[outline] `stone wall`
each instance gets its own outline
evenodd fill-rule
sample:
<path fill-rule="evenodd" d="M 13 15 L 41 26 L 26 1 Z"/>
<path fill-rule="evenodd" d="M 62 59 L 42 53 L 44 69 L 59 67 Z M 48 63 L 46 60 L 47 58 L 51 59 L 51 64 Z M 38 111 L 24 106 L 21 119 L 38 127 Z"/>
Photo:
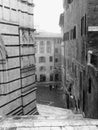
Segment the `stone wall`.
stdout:
<path fill-rule="evenodd" d="M 95 81 L 96 81 L 96 76 L 94 76 L 96 72 L 93 73 L 92 84 L 92 93 L 90 94 L 88 94 L 88 89 L 89 83 L 88 81 L 89 77 L 92 77 L 90 73 L 88 72 L 90 71 L 88 66 L 87 65 L 87 57 L 88 49 L 97 49 L 97 47 L 98 37 L 97 39 L 98 32 L 89 32 L 89 27 L 92 26 L 96 28 L 97 25 L 98 27 L 98 4 L 97 0 L 87 0 L 89 1 L 81 0 L 78 0 L 74 1 L 65 8 L 64 25 L 64 36 L 65 48 L 66 68 L 66 73 L 67 79 L 70 83 L 71 82 L 73 81 L 74 83 L 71 87 L 71 94 L 75 96 L 78 107 L 83 113 L 84 111 L 86 115 L 89 115 L 89 117 L 93 117 L 93 118 L 97 117 L 97 112 L 95 115 L 94 112 L 97 107 L 97 97 L 95 98 L 96 93 L 98 85 L 97 84 Z"/>
<path fill-rule="evenodd" d="M 88 16 L 87 14 L 88 22 L 88 26 L 98 26 L 98 1 L 96 0 L 88 0 Z"/>
<path fill-rule="evenodd" d="M 36 68 L 37 72 L 36 70 L 37 78 L 38 82 L 40 82 L 40 75 L 42 74 L 46 76 L 46 80 L 47 84 L 50 83 L 54 84 L 52 83 L 54 83 L 55 73 L 58 73 L 59 75 L 59 79 L 60 77 L 61 73 L 60 75 L 61 69 L 60 71 L 61 65 L 61 40 L 62 40 L 60 35 L 56 34 L 48 33 L 41 32 L 43 33 L 39 33 L 37 36 L 37 33 L 35 37 L 36 39 Z M 43 56 L 44 56 L 46 60 L 44 61 L 46 62 L 41 62 L 40 64 L 39 59 L 39 57 Z M 41 42 L 43 42 L 43 47 L 42 47 L 43 52 L 40 52 L 41 49 L 39 48 L 41 48 L 40 45 Z M 40 67 L 43 66 L 45 67 L 45 70 L 40 70 Z M 53 81 L 50 81 L 50 75 L 52 75 L 53 79 Z M 52 57 L 52 61 L 50 61 L 50 56 Z M 55 62 L 55 60 L 56 59 L 59 61 Z M 56 47 L 57 53 L 55 50 Z M 49 45 L 48 43 L 50 43 L 50 47 Z M 49 47 L 50 49 L 48 49 Z M 48 51 L 50 50 L 50 52 Z"/>
<path fill-rule="evenodd" d="M 33 13 L 33 9 L 34 5 L 32 0 L 10 0 L 0 0 L 0 35 L 1 33 L 0 40 L 0 68 L 0 78 L 1 76 L 0 83 L 0 114 L 1 116 L 8 115 L 16 115 L 31 114 L 36 112 L 36 101 L 35 74 L 35 57 L 34 52 L 35 54 L 34 47 L 34 36 Z M 28 33 L 26 35 L 26 37 L 24 33 Z"/>
<path fill-rule="evenodd" d="M 84 77 L 86 60 L 86 36 L 84 32 L 85 29 L 82 30 L 82 29 L 86 25 L 81 26 L 83 17 L 86 20 L 85 18 L 87 10 L 87 3 L 83 0 L 77 0 L 75 1 L 74 1 L 70 4 L 68 6 L 65 11 L 64 22 L 64 35 L 63 39 L 64 38 L 65 49 L 66 71 L 66 79 L 68 84 L 67 85 L 67 90 L 70 85 L 70 83 L 74 85 L 71 86 L 71 94 L 76 97 L 75 98 L 79 109 L 81 109 L 83 108 L 80 108 L 81 104 L 80 100 L 82 97 L 82 93 L 83 87 L 85 83 L 84 82 Z M 81 34 L 81 30 L 82 31 L 83 35 Z"/>
<path fill-rule="evenodd" d="M 86 94 L 86 107 L 85 112 L 87 117 L 96 118 L 98 118 L 98 112 L 97 110 L 98 106 L 98 102 L 97 104 L 98 100 L 98 81 L 97 77 L 98 73 L 98 66 L 91 65 L 90 67 L 88 64 L 87 70 L 88 74 L 87 79 Z M 98 24 L 98 1 L 96 0 L 88 0 L 88 5 L 87 18 L 88 34 L 88 38 L 87 36 L 88 41 L 87 43 L 88 47 L 87 45 L 88 48 L 86 49 L 90 50 L 95 53 L 94 55 L 96 58 L 98 51 L 98 28 L 97 30 Z M 91 29 L 89 29 L 90 27 L 95 28 L 96 31 L 94 31 L 94 29 L 89 30 Z M 94 64 L 96 62 L 98 62 L 98 61 L 94 61 L 94 59 L 93 59 Z M 93 63 L 91 63 L 91 60 L 90 62 L 92 65 Z"/>

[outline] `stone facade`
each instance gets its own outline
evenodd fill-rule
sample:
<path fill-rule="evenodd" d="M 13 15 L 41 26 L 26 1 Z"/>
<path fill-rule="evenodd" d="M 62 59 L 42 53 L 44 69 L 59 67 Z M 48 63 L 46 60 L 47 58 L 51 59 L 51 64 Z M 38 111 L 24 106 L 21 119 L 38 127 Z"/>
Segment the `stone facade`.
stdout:
<path fill-rule="evenodd" d="M 66 89 L 69 90 L 70 94 L 74 96 L 72 97 L 75 97 L 76 103 L 76 105 L 80 111 L 85 113 L 86 116 L 91 117 L 97 117 L 97 114 L 93 112 L 98 108 L 96 107 L 97 104 L 97 96 L 96 99 L 94 97 L 95 91 L 97 91 L 97 89 L 98 83 L 96 82 L 95 72 L 92 74 L 94 74 L 92 80 L 93 83 L 91 84 L 97 84 L 95 85 L 95 89 L 93 85 L 92 86 L 92 92 L 88 97 L 88 83 L 91 81 L 88 81 L 89 77 L 89 71 L 90 71 L 87 63 L 88 55 L 88 50 L 93 49 L 95 49 L 97 46 L 98 39 L 96 35 L 94 34 L 98 32 L 93 31 L 93 36 L 91 32 L 91 35 L 89 29 L 91 27 L 97 28 L 95 27 L 98 26 L 98 17 L 98 10 L 97 8 L 98 4 L 97 0 L 86 0 L 88 1 L 82 0 L 71 0 L 70 2 L 66 0 L 63 1 L 63 6 L 65 10 L 64 14 L 64 18 L 63 39 L 65 46 L 65 54 L 66 78 L 66 85 L 67 83 Z M 92 100 L 93 99 L 95 99 L 96 101 Z M 95 103 L 96 105 L 93 105 Z"/>
<path fill-rule="evenodd" d="M 33 11 L 34 5 L 32 0 L 10 0 L 0 0 L 0 35 L 0 55 L 1 53 L 0 60 L 0 78 L 1 76 L 0 83 L 0 114 L 1 116 L 8 115 L 8 116 L 13 115 L 20 115 L 31 114 L 36 112 L 36 100 L 35 73 L 35 58 L 34 52 L 35 54 L 34 47 L 34 34 L 33 15 Z"/>
<path fill-rule="evenodd" d="M 61 40 L 62 40 L 61 36 L 57 34 L 47 33 L 42 32 L 40 33 L 39 33 L 35 35 L 36 43 L 36 70 L 37 80 L 38 82 L 42 81 L 40 82 L 50 83 L 54 83 L 56 73 L 57 75 L 58 73 L 58 82 L 60 79 L 60 73 L 59 73 L 61 66 L 60 68 L 61 62 L 60 58 L 61 56 Z M 42 56 L 45 60 L 44 61 L 40 61 L 40 59 Z M 42 75 L 42 80 L 41 78 Z"/>

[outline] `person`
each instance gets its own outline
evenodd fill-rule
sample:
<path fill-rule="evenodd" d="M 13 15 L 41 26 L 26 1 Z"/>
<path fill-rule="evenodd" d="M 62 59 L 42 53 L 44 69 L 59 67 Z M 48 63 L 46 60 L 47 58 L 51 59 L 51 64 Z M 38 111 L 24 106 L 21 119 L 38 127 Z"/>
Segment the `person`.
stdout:
<path fill-rule="evenodd" d="M 75 112 L 79 111 L 78 110 L 77 102 L 75 96 L 73 96 L 73 103 L 74 101 L 73 106 L 75 108 Z"/>

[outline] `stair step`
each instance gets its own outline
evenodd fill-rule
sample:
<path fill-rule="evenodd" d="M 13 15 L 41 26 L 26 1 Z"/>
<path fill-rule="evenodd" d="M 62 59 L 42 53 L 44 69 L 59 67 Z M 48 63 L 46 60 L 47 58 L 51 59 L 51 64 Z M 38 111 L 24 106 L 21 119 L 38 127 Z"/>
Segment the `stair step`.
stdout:
<path fill-rule="evenodd" d="M 54 107 L 43 105 L 39 105 L 38 103 L 37 107 L 39 111 L 39 115 L 29 115 L 17 117 L 12 117 L 7 119 L 7 118 L 1 120 L 0 123 L 0 130 L 2 129 L 3 130 L 98 130 L 98 120 L 86 119 L 80 114 L 75 114 L 70 110 Z"/>
<path fill-rule="evenodd" d="M 55 107 L 45 105 L 37 104 L 37 108 L 39 112 L 40 116 L 42 116 L 44 119 L 44 117 L 48 119 L 82 119 L 83 118 L 82 114 L 75 114 L 71 111 L 73 110 L 66 109 Z"/>

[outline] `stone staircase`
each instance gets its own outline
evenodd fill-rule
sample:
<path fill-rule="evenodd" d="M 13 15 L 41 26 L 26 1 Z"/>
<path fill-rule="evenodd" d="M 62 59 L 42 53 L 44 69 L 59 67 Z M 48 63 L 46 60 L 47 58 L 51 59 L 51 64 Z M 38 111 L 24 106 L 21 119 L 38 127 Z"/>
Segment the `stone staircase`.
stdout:
<path fill-rule="evenodd" d="M 0 122 L 0 130 L 98 130 L 98 120 L 88 119 L 84 119 L 82 115 L 80 114 L 75 114 L 70 110 L 54 107 L 38 104 L 37 106 L 39 113 L 39 115 L 32 115 L 17 117 L 2 119 Z"/>

